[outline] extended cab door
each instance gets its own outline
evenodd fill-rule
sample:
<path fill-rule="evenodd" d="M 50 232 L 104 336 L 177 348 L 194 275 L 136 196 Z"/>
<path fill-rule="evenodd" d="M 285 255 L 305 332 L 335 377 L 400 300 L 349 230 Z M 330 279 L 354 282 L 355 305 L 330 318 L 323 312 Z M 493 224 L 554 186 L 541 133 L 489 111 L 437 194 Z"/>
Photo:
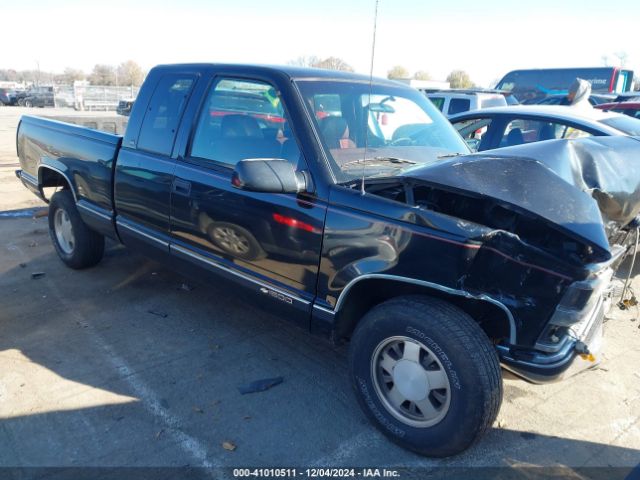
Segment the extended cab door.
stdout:
<path fill-rule="evenodd" d="M 171 195 L 171 253 L 177 258 L 189 264 L 246 286 L 273 305 L 283 307 L 290 318 L 298 313 L 297 319 L 307 323 L 315 293 L 326 205 L 311 194 L 283 194 L 248 192 L 233 187 L 231 183 L 233 168 L 238 161 L 249 158 L 282 158 L 294 164 L 299 171 L 306 170 L 307 166 L 288 113 L 286 102 L 275 83 L 262 79 L 215 76 L 202 96 L 203 101 L 195 118 L 184 153 L 177 161 Z"/>
<path fill-rule="evenodd" d="M 194 73 L 168 73 L 159 71 L 150 73 L 150 78 L 145 83 L 137 100 L 144 109 L 135 108 L 117 160 L 114 181 L 114 200 L 117 213 L 116 221 L 119 235 L 125 245 L 135 248 L 142 248 L 148 253 L 160 252 L 169 253 L 169 220 L 171 187 L 175 164 L 172 152 L 179 124 L 197 77 Z M 149 250 L 149 246 L 158 248 Z"/>

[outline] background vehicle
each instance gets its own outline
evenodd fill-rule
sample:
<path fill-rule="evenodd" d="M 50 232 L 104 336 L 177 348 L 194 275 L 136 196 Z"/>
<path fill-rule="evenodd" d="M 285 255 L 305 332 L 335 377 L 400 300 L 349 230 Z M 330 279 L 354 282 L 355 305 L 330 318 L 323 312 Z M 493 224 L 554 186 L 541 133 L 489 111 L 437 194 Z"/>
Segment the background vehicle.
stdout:
<path fill-rule="evenodd" d="M 640 121 L 617 113 L 609 113 L 594 109 L 579 109 L 562 106 L 550 106 L 528 105 L 524 106 L 495 108 L 457 115 L 449 119 L 473 150 L 482 151 L 540 141 L 565 138 L 578 138 L 592 136 L 640 135 Z"/>
<path fill-rule="evenodd" d="M 568 68 L 546 69 L 515 70 L 508 73 L 498 82 L 496 88 L 509 91 L 516 95 L 520 102 L 524 104 L 536 103 L 550 95 L 566 95 L 571 84 L 577 77 L 587 80 L 592 84 L 592 93 L 621 93 L 631 90 L 633 82 L 633 71 L 621 69 L 616 67 L 597 67 L 595 68 Z"/>
<path fill-rule="evenodd" d="M 434 105 L 448 117 L 464 112 L 484 108 L 504 106 L 508 105 L 509 103 L 503 94 L 493 91 L 489 92 L 470 90 L 443 90 L 438 92 L 428 93 L 425 95 L 431 100 Z"/>
<path fill-rule="evenodd" d="M 640 91 L 636 90 L 635 91 L 631 91 L 620 94 L 615 97 L 612 101 L 613 102 L 637 101 L 640 101 Z"/>
<path fill-rule="evenodd" d="M 535 103 L 539 105 L 569 105 L 562 102 L 566 100 L 567 95 L 560 94 L 558 95 L 551 95 L 546 97 Z M 591 94 L 588 100 L 591 105 L 594 106 L 599 104 L 611 102 L 616 97 L 613 95 L 595 94 Z"/>
<path fill-rule="evenodd" d="M 45 119 L 24 116 L 18 128 L 17 147 L 22 169 L 16 172 L 26 187 L 47 201 L 47 187 L 57 187 L 49 206 L 49 230 L 56 251 L 64 264 L 77 269 L 97 265 L 103 254 L 105 236 L 202 279 L 210 279 L 236 293 L 243 286 L 243 300 L 262 305 L 312 331 L 350 344 L 349 370 L 356 397 L 367 417 L 394 442 L 425 455 L 448 456 L 466 449 L 489 428 L 497 416 L 502 396 L 500 365 L 533 382 L 549 382 L 591 366 L 602 335 L 603 307 L 609 280 L 626 247 L 609 242 L 600 209 L 589 195 L 537 162 L 523 162 L 521 158 L 463 157 L 470 151 L 448 121 L 420 92 L 392 81 L 327 70 L 213 64 L 164 66 L 152 68 L 135 102 L 124 137 Z M 556 208 L 570 202 L 572 209 Z M 545 195 L 536 194 L 545 185 Z"/>
<path fill-rule="evenodd" d="M 22 90 L 18 90 L 14 91 L 13 96 L 15 106 L 16 105 L 23 106 L 24 98 L 28 95 L 29 89 L 26 89 Z"/>
<path fill-rule="evenodd" d="M 25 107 L 55 107 L 54 96 L 54 91 L 53 87 L 35 87 L 28 90 L 21 102 Z"/>
<path fill-rule="evenodd" d="M 12 105 L 12 95 L 11 97 L 12 90 L 8 88 L 0 88 L 0 104 L 3 105 Z"/>
<path fill-rule="evenodd" d="M 127 99 L 123 99 L 119 100 L 116 110 L 116 113 L 121 115 L 128 116 L 130 115 L 135 100 L 134 98 L 131 98 Z"/>
<path fill-rule="evenodd" d="M 597 105 L 596 108 L 605 111 L 609 111 L 624 114 L 630 116 L 634 118 L 640 118 L 640 101 L 627 101 L 623 102 L 613 103 L 608 103 Z"/>

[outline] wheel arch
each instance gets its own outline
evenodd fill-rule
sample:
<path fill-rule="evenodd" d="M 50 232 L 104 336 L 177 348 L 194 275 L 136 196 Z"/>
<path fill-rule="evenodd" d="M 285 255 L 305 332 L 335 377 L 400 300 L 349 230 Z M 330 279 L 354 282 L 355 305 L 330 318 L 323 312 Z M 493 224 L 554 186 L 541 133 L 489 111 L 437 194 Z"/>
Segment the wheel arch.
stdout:
<path fill-rule="evenodd" d="M 506 338 L 512 344 L 516 344 L 516 323 L 510 311 L 503 303 L 486 295 L 474 295 L 466 291 L 454 289 L 426 281 L 384 274 L 368 274 L 356 278 L 349 282 L 342 291 L 336 303 L 335 310 L 335 339 L 341 339 L 349 337 L 364 314 L 375 306 L 385 301 L 398 296 L 419 294 L 443 299 L 457 306 L 470 315 L 480 326 L 490 338 Z"/>
<path fill-rule="evenodd" d="M 75 202 L 77 203 L 77 197 L 75 189 L 67 173 L 57 167 L 46 164 L 43 164 L 38 167 L 38 184 L 39 188 L 46 200 L 43 189 L 47 187 L 61 187 L 64 189 L 69 189 L 73 196 Z"/>

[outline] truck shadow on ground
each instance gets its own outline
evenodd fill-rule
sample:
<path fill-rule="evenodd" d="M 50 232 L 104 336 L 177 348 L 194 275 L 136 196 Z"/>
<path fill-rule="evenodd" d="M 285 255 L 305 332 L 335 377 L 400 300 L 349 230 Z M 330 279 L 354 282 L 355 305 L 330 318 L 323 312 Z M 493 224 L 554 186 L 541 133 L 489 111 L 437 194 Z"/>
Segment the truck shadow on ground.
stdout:
<path fill-rule="evenodd" d="M 2 360 L 0 390 L 0 466 L 310 466 L 406 466 L 435 474 L 440 467 L 504 467 L 506 473 L 522 470 L 524 465 L 566 465 L 579 466 L 636 465 L 640 455 L 634 449 L 493 427 L 483 440 L 464 454 L 444 460 L 424 459 L 391 444 L 369 424 L 357 406 L 347 374 L 346 347 L 336 347 L 248 304 L 249 297 L 240 292 L 194 282 L 120 247 L 110 247 L 101 265 L 86 271 L 67 270 L 52 252 L 44 232 L 36 238 L 40 245 L 30 249 L 20 236 L 13 243 L 15 255 L 24 266 L 14 266 L 0 275 L 0 356 Z M 284 383 L 264 392 L 241 396 L 237 387 L 257 379 L 283 376 Z M 232 452 L 222 447 L 226 441 L 238 447 Z M 616 475 L 600 478 L 625 478 L 628 468 Z M 30 274 L 42 271 L 46 274 L 34 280 Z"/>

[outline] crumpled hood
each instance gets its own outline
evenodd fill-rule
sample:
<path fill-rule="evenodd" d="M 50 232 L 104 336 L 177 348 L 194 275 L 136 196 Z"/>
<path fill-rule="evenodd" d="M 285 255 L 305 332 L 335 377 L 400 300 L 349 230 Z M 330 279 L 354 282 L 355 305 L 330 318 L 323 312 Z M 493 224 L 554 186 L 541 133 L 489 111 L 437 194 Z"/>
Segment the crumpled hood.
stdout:
<path fill-rule="evenodd" d="M 554 140 L 498 149 L 490 152 L 492 156 L 503 158 L 510 157 L 524 157 L 541 162 L 565 181 L 591 196 L 596 202 L 601 213 L 606 229 L 609 234 L 627 225 L 640 214 L 640 137 L 612 136 L 610 137 L 591 137 L 573 140 Z"/>
<path fill-rule="evenodd" d="M 400 176 L 409 179 L 416 179 L 439 188 L 472 196 L 489 197 L 502 203 L 504 207 L 528 215 L 532 215 L 550 223 L 570 237 L 583 242 L 595 249 L 601 257 L 610 258 L 609 244 L 598 205 L 590 195 L 566 180 L 543 163 L 528 156 L 526 148 L 518 156 L 506 153 L 494 154 L 478 154 L 456 157 L 434 164 L 418 166 L 405 170 Z"/>

